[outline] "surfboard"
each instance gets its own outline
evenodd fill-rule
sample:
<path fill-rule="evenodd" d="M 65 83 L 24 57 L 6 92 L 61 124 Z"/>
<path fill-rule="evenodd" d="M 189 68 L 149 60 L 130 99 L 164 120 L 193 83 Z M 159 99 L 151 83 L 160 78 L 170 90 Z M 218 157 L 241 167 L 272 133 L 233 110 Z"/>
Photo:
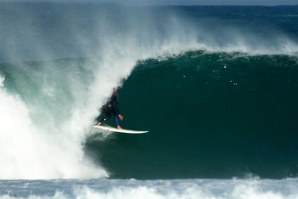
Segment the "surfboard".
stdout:
<path fill-rule="evenodd" d="M 95 127 L 93 128 L 99 129 L 104 131 L 115 132 L 121 133 L 134 134 L 141 134 L 149 132 L 150 131 L 140 131 L 134 130 L 122 129 L 118 129 L 113 127 L 100 125 L 96 125 L 92 127 Z"/>

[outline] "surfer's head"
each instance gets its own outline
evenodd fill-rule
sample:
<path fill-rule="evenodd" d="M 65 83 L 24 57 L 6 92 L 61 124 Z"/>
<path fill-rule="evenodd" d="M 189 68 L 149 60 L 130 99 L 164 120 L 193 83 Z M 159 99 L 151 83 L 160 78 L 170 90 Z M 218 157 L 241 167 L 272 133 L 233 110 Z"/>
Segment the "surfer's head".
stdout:
<path fill-rule="evenodd" d="M 113 88 L 113 92 L 112 95 L 117 95 L 118 89 L 117 85 L 116 87 Z"/>

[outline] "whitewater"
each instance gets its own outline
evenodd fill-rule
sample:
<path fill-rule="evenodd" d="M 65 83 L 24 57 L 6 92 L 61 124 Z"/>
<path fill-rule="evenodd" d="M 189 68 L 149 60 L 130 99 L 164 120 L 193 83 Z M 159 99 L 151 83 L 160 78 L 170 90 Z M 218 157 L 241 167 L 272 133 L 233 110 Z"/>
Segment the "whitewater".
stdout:
<path fill-rule="evenodd" d="M 172 36 L 161 43 L 155 40 L 153 35 L 148 38 L 146 31 L 138 32 L 139 26 L 134 27 L 138 29 L 129 29 L 128 33 L 122 32 L 121 36 L 110 36 L 111 32 L 116 32 L 120 30 L 95 30 L 99 36 L 91 40 L 80 35 L 76 40 L 90 61 L 82 66 L 84 71 L 80 71 L 79 67 L 75 65 L 68 71 L 64 67 L 52 62 L 43 63 L 37 70 L 30 71 L 34 66 L 24 62 L 32 55 L 28 55 L 23 61 L 23 55 L 20 49 L 14 49 L 14 43 L 7 49 L 3 49 L 9 61 L 16 64 L 11 66 L 6 70 L 14 70 L 12 75 L 17 75 L 15 84 L 20 90 L 16 92 L 6 89 L 5 74 L 1 76 L 1 105 L 1 124 L 2 128 L 1 139 L 1 160 L 3 168 L 0 173 L 1 179 L 40 179 L 63 178 L 89 178 L 108 177 L 108 172 L 103 168 L 93 165 L 88 160 L 84 160 L 84 155 L 81 146 L 90 130 L 95 117 L 99 114 L 98 109 L 107 99 L 111 90 L 115 86 L 121 86 L 121 81 L 129 75 L 138 60 L 175 54 L 194 48 L 192 38 L 188 36 L 185 42 L 177 42 L 177 35 Z M 43 43 L 36 38 L 34 30 L 29 29 L 24 32 L 6 35 L 5 40 L 15 42 L 24 35 L 29 36 L 29 40 L 33 45 L 32 54 L 38 59 L 47 60 L 57 58 L 51 55 L 52 51 L 39 45 Z M 36 17 L 30 13 L 26 13 L 26 17 Z M 87 74 L 91 80 L 85 81 Z M 145 42 L 140 46 L 138 42 Z M 108 23 L 104 21 L 98 23 Z"/>
<path fill-rule="evenodd" d="M 57 198 L 61 199 L 76 198 L 97 198 L 101 199 L 106 198 L 116 199 L 121 198 L 161 199 L 166 198 L 199 199 L 247 199 L 251 198 L 280 199 L 297 199 L 297 180 L 289 179 L 281 181 L 264 180 L 262 183 L 257 180 L 251 180 L 247 181 L 243 180 L 201 180 L 174 180 L 170 181 L 166 180 L 151 181 L 125 180 L 97 180 L 77 181 L 79 180 L 67 181 L 60 180 L 52 181 L 8 181 L 4 183 L 0 181 L 1 187 L 6 189 L 0 191 L 2 198 Z"/>
<path fill-rule="evenodd" d="M 99 113 L 99 108 L 106 102 L 114 86 L 123 87 L 136 67 L 149 60 L 160 62 L 181 57 L 186 53 L 199 51 L 206 55 L 212 55 L 220 53 L 228 54 L 232 57 L 287 56 L 294 60 L 298 58 L 298 38 L 277 26 L 272 27 L 257 20 L 255 25 L 240 24 L 230 19 L 224 19 L 207 12 L 207 16 L 195 15 L 193 10 L 182 8 L 128 7 L 104 5 L 84 5 L 44 4 L 0 3 L 0 26 L 1 30 L 0 41 L 0 133 L 0 198 L 156 198 L 161 198 L 246 199 L 250 198 L 271 199 L 298 199 L 298 182 L 295 174 L 284 179 L 261 179 L 253 175 L 242 179 L 233 178 L 225 179 L 151 179 L 135 180 L 133 175 L 128 179 L 108 179 L 114 174 L 106 166 L 86 152 L 85 143 L 95 133 L 90 129 Z M 100 137 L 102 142 L 106 139 L 117 140 L 117 137 Z M 254 16 L 247 16 L 244 21 L 255 20 Z"/>

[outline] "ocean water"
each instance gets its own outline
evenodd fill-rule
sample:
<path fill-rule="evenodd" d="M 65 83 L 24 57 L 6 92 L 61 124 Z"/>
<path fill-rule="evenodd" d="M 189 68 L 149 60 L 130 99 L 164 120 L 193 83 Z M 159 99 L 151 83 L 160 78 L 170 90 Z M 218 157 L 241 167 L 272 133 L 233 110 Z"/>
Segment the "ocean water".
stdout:
<path fill-rule="evenodd" d="M 111 180 L 60 180 L 44 181 L 40 180 L 30 181 L 8 181 L 0 182 L 1 188 L 1 198 L 57 198 L 61 199 L 78 198 L 97 198 L 101 199 L 114 198 L 142 198 L 146 199 L 153 198 L 164 199 L 162 198 L 185 199 L 211 199 L 215 198 L 244 199 L 250 198 L 291 199 L 297 199 L 297 180 L 293 179 L 281 180 L 262 180 L 261 182 L 257 180 L 212 180 L 194 179 L 192 180 Z"/>
<path fill-rule="evenodd" d="M 189 6 L 146 6 L 106 4 L 54 3 L 2 3 L 0 10 L 0 198 L 145 198 L 260 199 L 298 199 L 298 129 L 297 120 L 298 104 L 298 6 L 257 7 L 225 6 L 211 7 Z M 122 126 L 129 129 L 149 130 L 149 133 L 140 135 L 110 134 L 92 129 L 95 119 L 100 113 L 100 107 L 105 103 L 115 85 L 119 85 L 120 108 L 124 118 Z M 109 124 L 114 125 L 112 119 Z"/>

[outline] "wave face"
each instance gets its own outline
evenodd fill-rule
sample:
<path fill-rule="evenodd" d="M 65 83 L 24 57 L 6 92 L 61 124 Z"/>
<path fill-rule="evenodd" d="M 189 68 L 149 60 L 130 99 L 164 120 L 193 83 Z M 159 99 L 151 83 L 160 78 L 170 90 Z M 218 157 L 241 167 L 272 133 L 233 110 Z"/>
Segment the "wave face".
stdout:
<path fill-rule="evenodd" d="M 151 133 L 135 137 L 129 137 L 125 135 L 117 135 L 117 139 L 106 140 L 102 143 L 91 142 L 92 150 L 97 149 L 98 153 L 105 154 L 103 161 L 116 177 L 127 177 L 132 176 L 140 178 L 193 178 L 224 178 L 236 176 L 244 176 L 250 173 L 266 178 L 281 178 L 297 175 L 297 136 L 296 114 L 298 110 L 298 96 L 296 91 L 298 86 L 298 62 L 297 57 L 283 56 L 249 56 L 241 54 L 209 53 L 198 51 L 163 60 L 148 60 L 140 63 L 125 83 L 120 93 L 121 105 L 122 112 L 126 115 L 124 126 L 130 129 L 149 129 Z"/>
<path fill-rule="evenodd" d="M 0 179 L 98 178 L 102 177 L 169 178 L 226 177 L 246 175 L 250 173 L 266 177 L 285 177 L 297 175 L 296 140 L 297 128 L 295 124 L 297 76 L 298 29 L 297 24 L 297 7 L 165 7 L 150 7 L 92 4 L 42 3 L 1 3 L 0 10 L 1 29 L 0 36 L 0 127 Z M 135 129 L 148 129 L 151 133 L 135 137 L 120 135 L 105 136 L 94 134 L 90 127 L 115 85 L 120 85 L 121 109 L 125 116 L 124 127 Z"/>

